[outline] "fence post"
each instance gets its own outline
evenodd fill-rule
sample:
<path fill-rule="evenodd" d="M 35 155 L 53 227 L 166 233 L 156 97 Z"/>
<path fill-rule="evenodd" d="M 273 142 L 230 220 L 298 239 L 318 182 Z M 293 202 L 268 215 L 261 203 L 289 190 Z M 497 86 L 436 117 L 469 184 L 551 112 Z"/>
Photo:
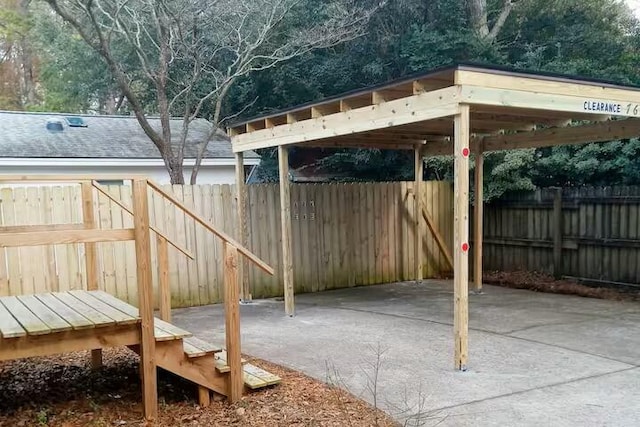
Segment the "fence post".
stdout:
<path fill-rule="evenodd" d="M 563 233 L 563 222 L 562 199 L 562 188 L 557 188 L 554 195 L 553 214 L 553 273 L 556 278 L 560 278 L 562 275 L 562 255 Z"/>
<path fill-rule="evenodd" d="M 241 399 L 244 384 L 241 360 L 241 346 L 240 323 L 239 300 L 238 263 L 238 251 L 236 247 L 225 241 L 223 248 L 224 276 L 224 298 L 225 320 L 225 334 L 227 357 L 227 363 L 230 368 L 228 397 L 231 403 L 235 403 Z"/>
<path fill-rule="evenodd" d="M 168 243 L 167 239 L 160 235 L 156 234 L 158 265 L 158 280 L 160 296 L 159 300 L 160 318 L 167 322 L 171 322 L 171 296 L 169 280 L 169 266 Z"/>
<path fill-rule="evenodd" d="M 89 229 L 96 228 L 94 205 L 93 186 L 91 181 L 81 182 L 82 210 L 84 228 Z M 97 255 L 96 243 L 84 243 L 86 274 L 87 290 L 98 290 Z M 98 368 L 102 366 L 102 349 L 95 349 L 91 351 L 91 364 L 94 369 Z"/>

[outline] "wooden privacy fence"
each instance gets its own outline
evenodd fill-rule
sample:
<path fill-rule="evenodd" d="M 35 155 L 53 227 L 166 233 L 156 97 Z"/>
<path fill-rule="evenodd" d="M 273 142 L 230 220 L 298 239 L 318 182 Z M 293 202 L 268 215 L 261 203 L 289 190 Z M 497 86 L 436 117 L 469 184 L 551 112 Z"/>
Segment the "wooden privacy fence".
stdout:
<path fill-rule="evenodd" d="M 291 190 L 295 293 L 414 279 L 415 275 L 413 182 L 389 183 L 293 184 Z M 219 302 L 223 300 L 222 244 L 210 233 L 206 233 L 180 210 L 173 209 L 168 201 L 150 192 L 150 223 L 195 257 L 191 261 L 173 247 L 169 247 L 169 280 L 173 307 L 185 307 Z M 0 249 L 0 296 L 81 289 L 87 284 L 81 244 Z M 247 271 L 251 292 L 254 298 L 279 296 L 283 295 L 278 185 L 273 184 L 247 185 L 248 248 L 276 269 L 275 276 L 267 276 L 251 265 Z M 82 223 L 81 189 L 71 186 L 26 186 L 0 188 L 0 210 L 2 225 Z M 162 186 L 191 209 L 232 236 L 239 236 L 235 189 L 228 185 Z M 132 242 L 97 243 L 100 288 L 135 305 L 137 301 L 135 250 Z M 448 246 L 451 247 L 453 194 L 449 182 L 427 182 L 421 186 L 424 204 Z M 132 218 L 111 200 L 96 191 L 94 196 L 96 220 L 102 229 L 132 227 Z M 425 222 L 421 220 L 424 255 L 423 277 L 434 277 L 449 269 L 448 264 L 428 230 Z M 106 190 L 131 207 L 131 186 L 107 186 Z M 156 240 L 152 239 L 153 286 L 158 287 Z"/>
<path fill-rule="evenodd" d="M 596 281 L 617 282 L 636 284 L 640 283 L 640 187 L 609 187 L 605 188 L 584 188 L 542 189 L 533 193 L 494 202 L 486 205 L 484 221 L 484 269 L 510 271 L 519 270 L 540 271 L 554 274 L 559 277 L 568 276 Z"/>

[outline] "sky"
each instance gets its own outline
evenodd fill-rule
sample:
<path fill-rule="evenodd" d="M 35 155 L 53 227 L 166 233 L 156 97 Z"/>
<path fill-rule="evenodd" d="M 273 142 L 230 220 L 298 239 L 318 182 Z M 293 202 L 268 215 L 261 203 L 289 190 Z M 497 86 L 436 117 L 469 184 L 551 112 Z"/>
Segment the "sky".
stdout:
<path fill-rule="evenodd" d="M 640 19 L 640 0 L 626 0 L 626 2 L 631 8 Z"/>

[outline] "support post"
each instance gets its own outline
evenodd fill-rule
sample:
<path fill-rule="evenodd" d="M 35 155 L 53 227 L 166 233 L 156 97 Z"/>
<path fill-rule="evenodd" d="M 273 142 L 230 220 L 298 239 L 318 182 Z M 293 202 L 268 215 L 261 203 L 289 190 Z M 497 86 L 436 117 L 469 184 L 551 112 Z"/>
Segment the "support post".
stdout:
<path fill-rule="evenodd" d="M 460 105 L 460 112 L 455 116 L 454 171 L 454 302 L 454 322 L 455 368 L 463 371 L 467 369 L 468 347 L 468 257 L 469 245 L 468 241 L 469 233 L 469 158 L 470 152 L 469 148 L 470 130 L 470 109 L 468 105 Z"/>
<path fill-rule="evenodd" d="M 247 241 L 248 239 L 247 230 L 246 207 L 247 196 L 246 193 L 246 187 L 244 169 L 244 160 L 242 151 L 235 154 L 235 172 L 237 207 L 239 231 L 238 240 L 243 246 L 248 247 Z M 251 301 L 252 297 L 248 277 L 248 272 L 249 264 L 244 256 L 239 265 L 239 279 L 241 287 L 241 292 L 240 297 L 242 301 Z"/>
<path fill-rule="evenodd" d="M 147 180 L 133 180 L 134 226 L 136 261 L 136 270 L 139 305 L 139 315 L 141 319 L 140 352 L 140 370 L 142 383 L 143 405 L 144 416 L 146 420 L 153 421 L 157 415 L 157 387 L 154 326 L 153 299 L 150 240 Z"/>
<path fill-rule="evenodd" d="M 225 318 L 225 333 L 227 357 L 227 362 L 230 368 L 228 397 L 231 403 L 235 403 L 241 399 L 244 384 L 243 377 L 243 370 L 241 360 L 241 344 L 240 323 L 239 300 L 238 263 L 238 252 L 237 248 L 229 243 L 225 243 L 223 256 L 224 262 L 224 296 Z"/>
<path fill-rule="evenodd" d="M 279 170 L 280 194 L 282 241 L 283 265 L 284 291 L 285 303 L 285 311 L 288 316 L 293 316 L 295 311 L 293 273 L 292 244 L 291 221 L 290 196 L 289 168 L 288 161 L 288 149 L 284 146 L 278 146 Z"/>
<path fill-rule="evenodd" d="M 474 219 L 474 290 L 479 293 L 482 292 L 483 266 L 483 211 L 484 207 L 483 196 L 483 176 L 484 160 L 483 149 L 481 140 L 479 140 L 477 146 L 475 157 L 475 196 Z"/>
<path fill-rule="evenodd" d="M 415 174 L 414 193 L 414 227 L 415 237 L 414 248 L 415 252 L 414 256 L 415 262 L 415 276 L 417 282 L 422 281 L 423 277 L 423 240 L 421 215 L 422 197 L 422 185 L 424 169 L 424 165 L 422 157 L 422 145 L 416 145 L 414 151 L 414 170 Z"/>
<path fill-rule="evenodd" d="M 554 195 L 553 214 L 553 274 L 558 280 L 562 275 L 562 257 L 563 223 L 562 200 L 562 188 L 557 188 Z"/>
<path fill-rule="evenodd" d="M 169 280 L 169 264 L 168 243 L 167 239 L 160 235 L 156 234 L 158 265 L 158 277 L 160 297 L 159 300 L 160 318 L 167 322 L 171 322 L 171 296 Z"/>
<path fill-rule="evenodd" d="M 95 229 L 96 225 L 94 207 L 94 202 L 93 187 L 91 182 L 81 182 L 81 188 L 83 223 L 85 229 Z M 97 255 L 96 243 L 84 243 L 87 288 L 87 290 L 98 290 Z M 91 365 L 94 370 L 102 366 L 102 349 L 95 349 L 91 351 Z"/>

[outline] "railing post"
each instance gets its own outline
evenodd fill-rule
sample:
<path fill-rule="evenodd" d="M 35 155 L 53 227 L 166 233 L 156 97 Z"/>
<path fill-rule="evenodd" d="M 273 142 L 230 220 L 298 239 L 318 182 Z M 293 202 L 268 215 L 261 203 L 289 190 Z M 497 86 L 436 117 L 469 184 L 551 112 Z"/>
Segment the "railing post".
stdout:
<path fill-rule="evenodd" d="M 224 261 L 224 285 L 225 329 L 227 360 L 230 369 L 228 397 L 231 403 L 237 402 L 241 398 L 244 384 L 241 360 L 241 349 L 239 291 L 238 272 L 238 251 L 236 247 L 227 242 L 224 245 L 223 257 Z"/>
<path fill-rule="evenodd" d="M 82 211 L 83 219 L 83 224 L 86 229 L 92 229 L 96 228 L 94 208 L 93 186 L 90 180 L 86 182 L 81 182 Z M 97 257 L 96 243 L 84 243 L 87 290 L 98 290 Z M 92 368 L 96 369 L 102 366 L 102 349 L 95 349 L 91 351 L 91 362 Z"/>
<path fill-rule="evenodd" d="M 171 295 L 169 283 L 169 266 L 168 243 L 167 239 L 160 235 L 156 234 L 158 265 L 158 280 L 160 296 L 159 300 L 160 318 L 167 322 L 171 322 Z"/>
<path fill-rule="evenodd" d="M 147 184 L 147 180 L 133 180 L 133 207 L 136 260 L 137 269 L 136 270 L 139 302 L 139 313 L 141 320 L 140 353 L 140 366 L 142 385 L 144 417 L 148 420 L 156 419 L 157 412 L 157 385 L 155 351 L 152 277 L 151 267 L 150 237 Z"/>
<path fill-rule="evenodd" d="M 422 186 L 424 170 L 424 164 L 422 154 L 422 145 L 420 144 L 415 146 L 414 151 L 414 219 L 414 229 L 415 237 L 414 245 L 415 279 L 418 283 L 423 280 L 423 270 L 424 260 L 423 243 L 422 222 L 420 217 L 421 213 L 422 199 Z"/>
<path fill-rule="evenodd" d="M 235 163 L 236 181 L 236 193 L 237 203 L 238 225 L 238 239 L 241 244 L 246 247 L 248 239 L 247 230 L 246 208 L 247 198 L 244 168 L 244 161 L 243 152 L 235 153 L 236 165 Z M 244 301 L 251 301 L 252 299 L 248 275 L 249 271 L 249 265 L 244 256 L 239 265 L 239 278 L 241 285 L 241 299 Z"/>

